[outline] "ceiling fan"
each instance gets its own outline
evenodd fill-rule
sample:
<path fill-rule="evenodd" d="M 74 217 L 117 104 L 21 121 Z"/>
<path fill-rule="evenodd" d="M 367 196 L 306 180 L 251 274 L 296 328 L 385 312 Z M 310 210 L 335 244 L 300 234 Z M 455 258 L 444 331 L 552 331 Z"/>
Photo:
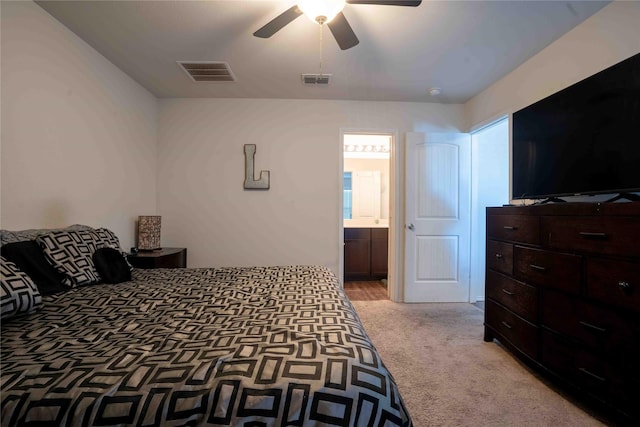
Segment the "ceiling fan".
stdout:
<path fill-rule="evenodd" d="M 274 35 L 278 31 L 304 13 L 313 21 L 321 25 L 326 23 L 341 49 L 346 50 L 357 45 L 359 41 L 345 17 L 342 11 L 346 3 L 351 4 L 360 4 L 417 7 L 421 4 L 422 0 L 302 0 L 298 0 L 296 4 L 269 22 L 252 35 L 262 38 L 268 38 Z"/>

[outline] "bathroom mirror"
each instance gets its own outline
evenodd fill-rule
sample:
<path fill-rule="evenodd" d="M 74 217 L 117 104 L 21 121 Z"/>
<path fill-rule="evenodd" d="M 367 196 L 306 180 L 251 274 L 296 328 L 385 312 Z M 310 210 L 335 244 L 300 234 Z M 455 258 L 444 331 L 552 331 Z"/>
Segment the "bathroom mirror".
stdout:
<path fill-rule="evenodd" d="M 344 138 L 343 199 L 343 213 L 344 227 L 383 227 L 388 226 L 389 210 L 389 181 L 390 159 L 390 135 L 364 134 L 345 134 Z"/>

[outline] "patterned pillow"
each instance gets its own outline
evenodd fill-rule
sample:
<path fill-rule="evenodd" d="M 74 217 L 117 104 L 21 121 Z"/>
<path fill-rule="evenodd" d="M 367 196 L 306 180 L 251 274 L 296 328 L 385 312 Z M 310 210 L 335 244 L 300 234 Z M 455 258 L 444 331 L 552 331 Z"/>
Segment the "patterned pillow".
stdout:
<path fill-rule="evenodd" d="M 56 231 L 40 236 L 36 239 L 42 249 L 45 256 L 58 272 L 65 276 L 62 282 L 65 286 L 72 287 L 84 285 L 99 282 L 100 278 L 92 260 L 92 256 L 96 249 L 96 238 L 93 230 L 78 230 L 76 231 Z"/>
<path fill-rule="evenodd" d="M 13 263 L 1 257 L 0 258 L 0 293 L 1 315 L 2 319 L 13 317 L 20 314 L 25 314 L 34 312 L 42 307 L 42 298 L 36 286 L 30 278 Z"/>
<path fill-rule="evenodd" d="M 103 247 L 109 247 L 120 250 L 120 245 L 118 237 L 110 230 L 106 228 L 100 228 L 93 230 L 96 243 L 98 248 Z"/>

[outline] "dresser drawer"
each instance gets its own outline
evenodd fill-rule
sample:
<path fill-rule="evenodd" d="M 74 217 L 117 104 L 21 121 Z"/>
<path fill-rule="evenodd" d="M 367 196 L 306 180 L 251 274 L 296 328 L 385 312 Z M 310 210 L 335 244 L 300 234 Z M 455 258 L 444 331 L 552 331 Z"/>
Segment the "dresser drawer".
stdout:
<path fill-rule="evenodd" d="M 519 215 L 487 215 L 487 237 L 500 240 L 506 240 L 516 242 L 532 244 L 536 245 L 540 243 L 539 226 L 539 217 Z"/>
<path fill-rule="evenodd" d="M 488 239 L 487 244 L 486 263 L 489 268 L 511 275 L 513 272 L 513 245 L 509 243 L 500 242 Z"/>
<path fill-rule="evenodd" d="M 577 294 L 580 290 L 580 286 L 582 259 L 580 256 L 565 254 L 543 250 L 534 249 L 515 246 L 514 251 L 514 275 L 519 279 L 527 281 L 537 285 L 558 289 Z"/>
<path fill-rule="evenodd" d="M 541 223 L 543 243 L 551 248 L 570 251 L 580 251 L 603 254 L 626 256 L 640 256 L 640 222 L 638 218 L 624 217 L 603 217 L 589 216 L 585 217 L 558 216 L 554 217 L 541 217 Z"/>
<path fill-rule="evenodd" d="M 537 290 L 536 288 L 520 282 L 502 274 L 489 270 L 486 277 L 486 296 L 498 302 L 520 316 L 532 322 L 537 322 Z"/>
<path fill-rule="evenodd" d="M 537 327 L 496 303 L 487 299 L 486 303 L 485 320 L 486 324 L 520 350 L 531 358 L 536 359 L 537 357 L 538 344 Z"/>
<path fill-rule="evenodd" d="M 640 414 L 638 403 L 640 399 L 640 370 L 636 363 L 632 366 L 620 366 L 597 357 L 592 353 L 582 348 L 569 340 L 545 330 L 541 330 L 541 360 L 544 365 L 557 374 L 580 388 L 601 399 L 615 402 L 616 406 L 631 417 L 637 418 Z"/>
<path fill-rule="evenodd" d="M 586 270 L 587 296 L 593 300 L 619 307 L 638 310 L 640 307 L 640 260 L 635 262 L 630 262 L 606 259 L 588 258 L 586 262 Z"/>
<path fill-rule="evenodd" d="M 626 315 L 599 307 L 563 294 L 551 291 L 544 291 L 542 298 L 541 321 L 544 326 L 563 334 L 602 354 L 606 354 L 609 359 L 623 362 L 631 357 L 636 358 L 640 357 L 640 321 L 636 316 Z"/>
<path fill-rule="evenodd" d="M 581 388 L 585 388 L 597 396 L 605 396 L 611 379 L 606 364 L 599 358 L 590 352 L 586 351 L 577 344 L 560 336 L 545 330 L 541 331 L 541 362 L 557 374 L 567 379 Z"/>

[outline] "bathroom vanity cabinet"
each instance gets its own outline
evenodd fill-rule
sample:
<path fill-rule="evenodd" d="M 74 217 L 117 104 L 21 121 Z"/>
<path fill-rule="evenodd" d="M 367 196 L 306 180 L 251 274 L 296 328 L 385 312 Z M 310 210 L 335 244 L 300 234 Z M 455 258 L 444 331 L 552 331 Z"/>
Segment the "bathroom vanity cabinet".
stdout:
<path fill-rule="evenodd" d="M 345 281 L 366 280 L 377 280 L 386 278 L 388 270 L 388 228 L 379 227 L 375 228 L 344 228 L 344 277 Z"/>

